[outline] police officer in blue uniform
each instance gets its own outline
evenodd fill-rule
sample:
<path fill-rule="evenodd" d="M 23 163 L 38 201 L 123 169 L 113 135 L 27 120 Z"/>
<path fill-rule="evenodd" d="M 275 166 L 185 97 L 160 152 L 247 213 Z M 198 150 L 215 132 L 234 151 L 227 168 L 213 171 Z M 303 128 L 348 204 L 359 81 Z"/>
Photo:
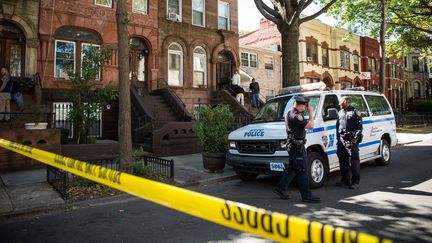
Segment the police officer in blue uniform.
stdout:
<path fill-rule="evenodd" d="M 305 129 L 309 129 L 314 127 L 313 107 L 307 105 L 309 101 L 307 97 L 295 96 L 294 108 L 286 113 L 285 122 L 288 137 L 287 141 L 289 145 L 287 147 L 289 156 L 289 164 L 288 168 L 285 168 L 283 176 L 277 185 L 274 191 L 281 199 L 288 199 L 290 198 L 286 191 L 293 179 L 295 179 L 299 188 L 302 199 L 303 202 L 312 203 L 317 203 L 321 202 L 320 198 L 312 195 L 309 186 L 307 167 L 307 162 L 305 145 L 306 141 L 305 139 L 306 133 Z M 305 120 L 302 113 L 306 108 L 309 115 L 309 121 Z"/>
<path fill-rule="evenodd" d="M 355 108 L 350 105 L 350 100 L 348 96 L 345 96 L 340 99 L 339 105 L 342 107 L 338 114 L 338 119 L 336 125 L 337 149 L 337 155 L 339 159 L 340 170 L 342 175 L 341 181 L 336 184 L 339 186 L 345 186 L 351 189 L 355 189 L 359 187 L 360 177 L 360 169 L 359 148 L 358 144 L 362 141 L 362 118 L 360 113 Z"/>

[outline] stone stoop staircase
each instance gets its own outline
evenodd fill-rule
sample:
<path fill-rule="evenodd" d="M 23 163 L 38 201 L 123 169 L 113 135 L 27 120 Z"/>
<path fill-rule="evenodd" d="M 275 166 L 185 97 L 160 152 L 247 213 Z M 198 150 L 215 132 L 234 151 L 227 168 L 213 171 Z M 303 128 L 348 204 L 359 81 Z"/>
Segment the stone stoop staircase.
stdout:
<path fill-rule="evenodd" d="M 198 142 L 198 139 L 192 128 L 193 122 L 192 115 L 186 109 L 183 103 L 169 87 L 156 90 L 151 93 L 139 95 L 135 88 L 131 88 L 132 110 L 132 127 L 133 139 L 135 146 L 143 147 L 145 151 L 151 152 L 156 156 L 168 156 L 197 153 L 202 151 L 201 147 Z"/>

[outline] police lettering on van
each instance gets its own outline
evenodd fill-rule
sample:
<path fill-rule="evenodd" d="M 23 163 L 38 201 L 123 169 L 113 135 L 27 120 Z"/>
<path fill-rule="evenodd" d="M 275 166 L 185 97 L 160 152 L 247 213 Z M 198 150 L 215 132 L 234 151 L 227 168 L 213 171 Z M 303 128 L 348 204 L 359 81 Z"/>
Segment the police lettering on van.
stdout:
<path fill-rule="evenodd" d="M 397 142 L 395 117 L 390 105 L 384 95 L 375 92 L 352 90 L 325 90 L 325 84 L 321 82 L 313 84 L 315 88 L 305 85 L 283 90 L 285 93 L 270 100 L 263 106 L 251 123 L 230 133 L 228 138 L 230 147 L 227 159 L 228 165 L 232 166 L 239 177 L 244 180 L 253 180 L 260 174 L 280 174 L 288 166 L 287 137 L 284 121 L 284 116 L 293 106 L 293 96 L 298 95 L 308 97 L 315 113 L 315 128 L 307 130 L 306 143 L 309 179 L 312 187 L 318 187 L 322 186 L 326 177 L 329 173 L 340 169 L 336 152 L 336 127 L 337 113 L 340 108 L 338 104 L 341 96 L 348 96 L 351 101 L 351 105 L 359 111 L 363 119 L 363 140 L 359 145 L 361 162 L 374 160 L 379 164 L 385 165 L 390 162 L 391 154 L 391 146 L 395 146 Z M 305 119 L 309 119 L 308 115 L 304 114 Z"/>

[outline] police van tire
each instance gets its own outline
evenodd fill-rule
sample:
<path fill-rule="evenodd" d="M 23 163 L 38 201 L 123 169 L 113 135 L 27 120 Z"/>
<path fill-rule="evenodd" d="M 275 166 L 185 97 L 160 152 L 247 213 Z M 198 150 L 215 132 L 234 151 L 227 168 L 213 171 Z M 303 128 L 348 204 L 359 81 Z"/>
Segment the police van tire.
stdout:
<path fill-rule="evenodd" d="M 380 146 L 380 151 L 381 157 L 375 160 L 375 162 L 377 165 L 384 166 L 389 164 L 390 163 L 391 155 L 391 149 L 389 144 L 387 140 L 383 139 L 380 141 L 382 142 L 382 146 Z"/>
<path fill-rule="evenodd" d="M 258 175 L 259 174 L 246 172 L 238 171 L 236 170 L 235 172 L 240 179 L 244 181 L 252 181 L 256 179 Z"/>
<path fill-rule="evenodd" d="M 318 188 L 323 186 L 326 176 L 326 164 L 325 160 L 321 154 L 317 152 L 309 152 L 307 157 L 308 159 L 308 171 L 309 183 L 311 188 Z"/>

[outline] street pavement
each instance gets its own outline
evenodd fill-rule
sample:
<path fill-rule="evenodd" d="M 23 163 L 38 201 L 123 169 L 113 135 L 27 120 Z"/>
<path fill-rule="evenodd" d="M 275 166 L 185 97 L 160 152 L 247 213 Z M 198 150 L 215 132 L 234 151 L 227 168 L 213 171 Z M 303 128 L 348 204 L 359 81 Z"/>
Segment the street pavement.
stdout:
<path fill-rule="evenodd" d="M 267 209 L 301 217 L 346 228 L 370 233 L 402 242 L 432 242 L 432 137 L 430 133 L 414 133 L 414 131 L 402 131 L 398 135 L 400 145 L 393 149 L 391 165 L 385 166 L 377 166 L 372 163 L 362 164 L 360 190 L 350 190 L 334 186 L 339 177 L 337 172 L 330 175 L 324 186 L 313 191 L 324 200 L 321 204 L 302 204 L 298 190 L 294 187 L 290 188 L 291 199 L 287 201 L 279 199 L 271 192 L 279 177 L 263 176 L 252 182 L 244 182 L 237 179 L 226 181 L 202 181 L 189 189 Z M 253 236 L 198 219 L 140 199 L 127 197 L 123 199 L 106 201 L 98 204 L 91 204 L 80 207 L 71 206 L 60 210 L 24 215 L 17 217 L 0 219 L 0 232 L 2 242 L 268 242 Z"/>

